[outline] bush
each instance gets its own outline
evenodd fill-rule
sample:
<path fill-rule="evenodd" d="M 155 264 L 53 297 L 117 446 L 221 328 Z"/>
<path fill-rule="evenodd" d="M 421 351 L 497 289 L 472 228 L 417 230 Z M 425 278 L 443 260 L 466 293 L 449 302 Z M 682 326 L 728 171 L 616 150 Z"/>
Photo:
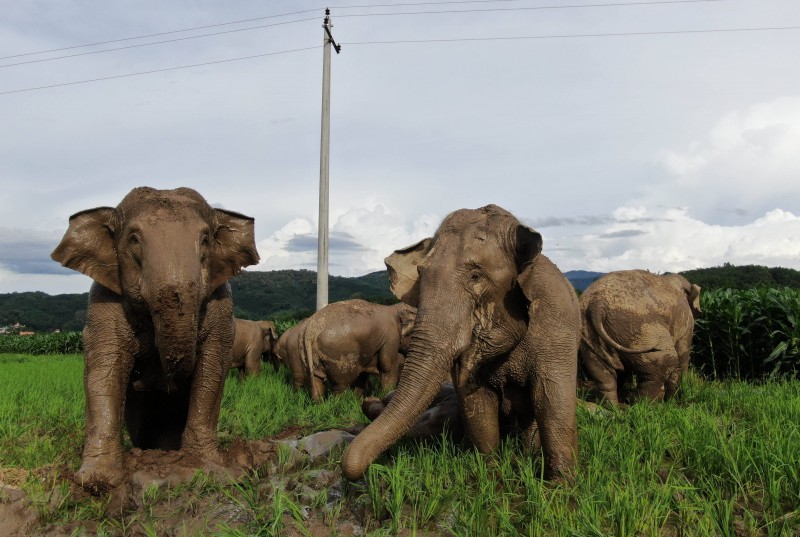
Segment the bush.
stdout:
<path fill-rule="evenodd" d="M 82 332 L 64 332 L 62 333 L 36 334 L 27 336 L 11 335 L 0 336 L 0 353 L 11 353 L 37 355 L 54 354 L 82 354 Z"/>
<path fill-rule="evenodd" d="M 781 289 L 760 287 L 745 290 L 723 289 L 703 293 L 701 299 L 702 317 L 696 321 L 692 353 L 692 362 L 704 375 L 716 378 L 734 378 L 755 379 L 785 375 L 796 377 L 800 371 L 800 327 L 797 322 L 800 317 L 800 290 L 785 288 Z"/>

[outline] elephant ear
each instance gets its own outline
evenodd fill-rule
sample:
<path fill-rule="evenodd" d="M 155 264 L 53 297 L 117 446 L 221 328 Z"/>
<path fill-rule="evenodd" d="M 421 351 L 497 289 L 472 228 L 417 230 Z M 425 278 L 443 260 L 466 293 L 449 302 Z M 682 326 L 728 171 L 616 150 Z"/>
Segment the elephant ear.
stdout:
<path fill-rule="evenodd" d="M 534 261 L 541 252 L 543 243 L 541 235 L 533 229 L 523 225 L 518 225 L 516 232 L 516 243 L 515 258 L 518 276 L 517 280 L 524 294 L 530 302 L 533 298 L 534 283 L 533 279 L 535 274 L 534 265 Z"/>
<path fill-rule="evenodd" d="M 700 299 L 701 287 L 695 284 L 691 284 L 690 288 L 687 292 L 687 297 L 690 304 L 693 309 L 699 313 L 703 311 L 700 306 Z"/>
<path fill-rule="evenodd" d="M 405 305 L 399 309 L 398 315 L 400 320 L 401 330 L 401 337 L 405 337 L 413 330 L 416 319 L 416 308 L 406 305 Z"/>
<path fill-rule="evenodd" d="M 243 267 L 257 264 L 260 258 L 255 245 L 254 232 L 254 219 L 234 212 L 220 209 L 214 209 L 217 222 L 217 228 L 214 235 L 215 245 L 211 261 L 211 287 L 215 289 L 240 272 Z"/>
<path fill-rule="evenodd" d="M 419 296 L 418 273 L 417 268 L 427 254 L 432 243 L 433 238 L 426 238 L 406 248 L 397 250 L 384 260 L 388 270 L 391 291 L 400 301 L 417 308 Z"/>
<path fill-rule="evenodd" d="M 51 258 L 65 267 L 81 272 L 117 294 L 121 294 L 121 288 L 114 237 L 115 231 L 115 209 L 110 207 L 99 207 L 76 213 L 70 217 L 68 229 L 60 243 L 51 254 Z"/>

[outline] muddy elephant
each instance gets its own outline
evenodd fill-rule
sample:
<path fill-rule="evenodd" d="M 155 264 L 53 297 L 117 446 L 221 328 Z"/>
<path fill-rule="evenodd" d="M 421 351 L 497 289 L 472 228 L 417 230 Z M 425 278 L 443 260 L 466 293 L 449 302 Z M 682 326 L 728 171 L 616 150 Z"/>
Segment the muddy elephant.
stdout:
<path fill-rule="evenodd" d="M 343 474 L 351 480 L 360 478 L 378 456 L 409 430 L 438 393 L 442 377 L 449 371 L 457 391 L 467 436 L 480 452 L 495 450 L 504 434 L 519 432 L 528 450 L 543 449 L 545 474 L 554 478 L 570 477 L 577 459 L 576 392 L 577 354 L 580 335 L 580 311 L 574 289 L 557 267 L 541 252 L 542 237 L 499 206 L 491 205 L 479 209 L 454 211 L 443 220 L 434 237 L 395 252 L 386 259 L 393 293 L 403 301 L 419 308 L 403 372 L 392 400 L 375 420 L 355 438 L 342 457 Z"/>
<path fill-rule="evenodd" d="M 256 264 L 259 258 L 254 241 L 254 219 L 229 211 L 211 208 L 201 195 L 188 187 L 165 191 L 141 186 L 128 193 L 116 208 L 102 207 L 82 211 L 70 217 L 68 230 L 50 257 L 67 267 L 84 273 L 94 280 L 90 291 L 86 324 L 83 332 L 86 411 L 85 441 L 81 466 L 75 476 L 88 488 L 103 490 L 121 483 L 123 464 L 121 433 L 123 417 L 134 448 L 180 449 L 196 458 L 203 467 L 214 468 L 223 462 L 215 439 L 224 380 L 231 364 L 234 333 L 233 307 L 228 280 L 246 266 Z"/>
<path fill-rule="evenodd" d="M 312 315 L 305 324 L 299 336 L 299 350 L 305 385 L 308 387 L 312 400 L 319 401 L 324 398 L 326 380 L 335 395 L 353 387 L 361 396 L 366 389 L 369 375 L 379 375 L 382 389 L 388 389 L 397 385 L 404 354 L 407 350 L 416 314 L 414 307 L 401 303 L 389 306 L 355 299 L 329 304 Z M 299 368 L 290 366 L 294 370 Z"/>
<path fill-rule="evenodd" d="M 678 388 L 682 375 L 688 368 L 694 321 L 700 310 L 700 287 L 689 282 L 683 276 L 676 274 L 657 275 L 644 270 L 627 270 L 609 273 L 592 283 L 583 293 L 580 300 L 583 323 L 580 356 L 581 367 L 592 383 L 598 395 L 613 404 L 626 401 L 625 380 L 632 376 L 636 378 L 636 388 L 631 397 L 632 401 L 642 398 L 653 400 L 671 398 Z"/>
<path fill-rule="evenodd" d="M 305 318 L 282 333 L 279 337 L 274 348 L 273 353 L 278 363 L 283 363 L 289 369 L 293 379 L 293 384 L 296 389 L 301 389 L 305 382 L 306 377 L 299 348 L 300 336 L 309 318 Z"/>
<path fill-rule="evenodd" d="M 235 336 L 233 345 L 231 369 L 235 368 L 239 370 L 241 376 L 255 376 L 260 375 L 261 361 L 272 362 L 276 370 L 279 364 L 273 357 L 273 348 L 277 339 L 277 333 L 274 323 L 270 321 L 257 321 L 237 319 L 235 321 Z"/>
<path fill-rule="evenodd" d="M 458 395 L 454 386 L 449 380 L 441 383 L 440 389 L 429 406 L 420 416 L 403 436 L 419 440 L 438 439 L 445 433 L 453 442 L 460 442 L 464 435 L 464 427 L 459 408 Z M 362 404 L 362 411 L 366 417 L 373 421 L 380 415 L 393 398 L 396 391 L 391 391 L 381 399 L 374 397 L 365 398 Z"/>

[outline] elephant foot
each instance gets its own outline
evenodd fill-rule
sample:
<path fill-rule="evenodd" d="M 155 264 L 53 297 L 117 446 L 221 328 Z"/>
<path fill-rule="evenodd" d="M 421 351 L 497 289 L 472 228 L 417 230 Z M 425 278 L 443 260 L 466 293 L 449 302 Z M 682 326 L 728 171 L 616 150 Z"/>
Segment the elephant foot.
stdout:
<path fill-rule="evenodd" d="M 75 482 L 94 495 L 98 495 L 103 494 L 119 486 L 122 482 L 124 477 L 122 464 L 115 461 L 107 461 L 94 458 L 85 458 L 79 470 L 74 475 Z"/>

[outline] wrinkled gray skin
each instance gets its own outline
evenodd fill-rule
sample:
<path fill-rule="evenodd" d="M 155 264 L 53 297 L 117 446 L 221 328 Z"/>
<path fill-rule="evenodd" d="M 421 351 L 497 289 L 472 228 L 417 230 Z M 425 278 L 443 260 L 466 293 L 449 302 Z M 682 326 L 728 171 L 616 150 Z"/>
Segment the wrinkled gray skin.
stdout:
<path fill-rule="evenodd" d="M 73 214 L 63 239 L 51 255 L 54 260 L 93 278 L 83 339 L 85 364 L 86 432 L 82 464 L 75 477 L 89 489 L 102 491 L 121 483 L 123 460 L 121 433 L 123 417 L 135 448 L 181 449 L 197 458 L 203 466 L 211 469 L 223 463 L 215 439 L 224 379 L 230 366 L 234 332 L 233 309 L 228 280 L 243 267 L 259 262 L 253 235 L 254 219 L 220 209 L 212 209 L 198 193 L 188 187 L 162 191 L 142 186 L 131 191 L 116 208 L 100 207 Z"/>
<path fill-rule="evenodd" d="M 259 321 L 245 320 L 236 318 L 235 323 L 235 336 L 233 346 L 231 367 L 239 370 L 241 376 L 259 376 L 262 362 L 271 361 L 276 371 L 278 366 L 277 361 L 273 359 L 273 348 L 277 339 L 277 333 L 274 323 L 270 321 Z"/>
<path fill-rule="evenodd" d="M 293 384 L 296 389 L 301 389 L 305 382 L 306 377 L 299 346 L 300 342 L 300 336 L 309 318 L 300 321 L 296 324 L 285 331 L 278 339 L 273 350 L 273 354 L 277 361 L 284 364 L 289 368 L 293 378 Z"/>
<path fill-rule="evenodd" d="M 406 361 L 396 393 L 381 414 L 358 435 L 342 456 L 343 475 L 351 480 L 360 478 L 372 462 L 415 424 L 439 391 L 441 379 L 450 371 L 456 389 L 467 435 L 481 453 L 498 448 L 501 435 L 517 430 L 530 451 L 542 446 L 546 476 L 556 478 L 569 477 L 577 459 L 576 392 L 577 354 L 580 335 L 580 312 L 574 290 L 562 273 L 541 251 L 542 237 L 500 207 L 492 205 L 480 209 L 455 211 L 443 221 L 434 237 L 394 253 L 386 259 L 394 295 L 419 309 Z"/>
<path fill-rule="evenodd" d="M 457 391 L 451 381 L 442 382 L 438 392 L 429 406 L 414 423 L 410 429 L 405 433 L 404 437 L 420 440 L 427 440 L 440 438 L 442 434 L 447 434 L 453 442 L 460 442 L 464 435 L 464 425 L 460 414 Z M 391 391 L 384 398 L 370 397 L 365 399 L 362 403 L 362 412 L 373 422 L 382 412 L 394 396 L 395 391 Z"/>
<path fill-rule="evenodd" d="M 401 303 L 388 306 L 356 299 L 332 303 L 313 314 L 304 325 L 299 342 L 299 356 L 302 361 L 302 368 L 290 365 L 292 371 L 301 370 L 313 401 L 321 401 L 324 397 L 326 380 L 330 385 L 333 393 L 337 394 L 353 387 L 360 396 L 364 393 L 369 375 L 379 375 L 382 389 L 387 390 L 397 385 L 405 352 L 407 352 L 416 312 L 414 307 Z M 309 370 L 313 370 L 313 375 L 308 375 Z"/>
<path fill-rule="evenodd" d="M 615 405 L 628 400 L 624 390 L 625 380 L 632 375 L 636 377 L 636 389 L 630 400 L 643 398 L 654 400 L 671 398 L 677 390 L 682 375 L 688 368 L 694 321 L 700 310 L 700 287 L 689 283 L 683 276 L 675 274 L 658 275 L 642 270 L 627 270 L 608 273 L 590 285 L 583 293 L 580 300 L 583 323 L 580 356 L 582 368 L 592 382 L 598 395 Z"/>

